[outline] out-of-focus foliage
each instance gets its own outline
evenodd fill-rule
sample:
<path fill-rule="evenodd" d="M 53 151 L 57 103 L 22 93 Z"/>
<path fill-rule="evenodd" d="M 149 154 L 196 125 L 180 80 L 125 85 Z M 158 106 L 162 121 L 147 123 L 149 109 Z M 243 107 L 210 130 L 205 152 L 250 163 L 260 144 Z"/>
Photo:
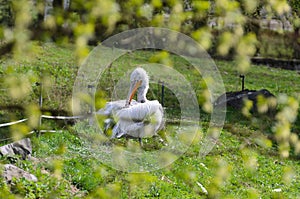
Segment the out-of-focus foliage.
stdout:
<path fill-rule="evenodd" d="M 0 22 L 3 26 L 2 33 L 2 42 L 14 42 L 15 53 L 32 51 L 28 48 L 30 46 L 27 40 L 36 39 L 44 41 L 53 40 L 59 43 L 64 43 L 72 41 L 76 43 L 76 52 L 79 63 L 90 52 L 86 46 L 89 42 L 95 44 L 111 35 L 128 29 L 151 26 L 164 27 L 183 32 L 193 37 L 206 49 L 214 48 L 220 55 L 225 56 L 235 51 L 238 68 L 242 71 L 246 69 L 249 61 L 248 57 L 254 56 L 257 45 L 257 38 L 251 34 L 251 30 L 258 34 L 260 20 L 266 15 L 270 19 L 274 16 L 280 16 L 291 10 L 287 1 L 275 0 L 276 1 L 230 0 L 217 0 L 211 1 L 203 0 L 199 1 L 187 0 L 183 1 L 179 0 L 162 1 L 152 0 L 129 0 L 121 1 L 115 0 L 95 1 L 71 0 L 69 7 L 64 9 L 62 5 L 62 1 L 53 1 L 29 0 L 22 3 L 11 0 L 7 1 L 1 1 L 0 6 Z M 245 44 L 249 45 L 251 50 L 246 50 L 241 46 Z M 297 9 L 292 0 L 293 10 Z M 264 14 L 260 13 L 264 10 Z"/>
<path fill-rule="evenodd" d="M 218 56 L 234 58 L 233 64 L 223 71 L 228 81 L 227 88 L 233 89 L 234 74 L 250 72 L 250 58 L 258 52 L 263 55 L 270 55 L 288 58 L 294 58 L 294 48 L 286 47 L 284 39 L 279 44 L 283 46 L 276 51 L 265 46 L 267 42 L 260 34 L 261 9 L 264 9 L 266 19 L 288 15 L 296 30 L 300 27 L 299 16 L 299 6 L 296 0 L 276 0 L 268 1 L 246 0 L 182 0 L 99 0 L 93 1 L 71 0 L 68 8 L 62 8 L 62 1 L 30 0 L 1 0 L 0 5 L 0 51 L 1 55 L 0 82 L 8 92 L 10 102 L 22 102 L 25 109 L 24 115 L 29 116 L 29 122 L 10 128 L 13 137 L 22 138 L 28 132 L 38 127 L 40 111 L 37 105 L 38 88 L 34 86 L 36 82 L 42 83 L 45 89 L 42 94 L 52 103 L 45 106 L 68 108 L 68 102 L 63 103 L 59 97 L 67 98 L 71 93 L 71 84 L 74 80 L 77 67 L 91 51 L 89 44 L 95 45 L 112 35 L 128 29 L 151 26 L 167 28 L 185 33 L 195 39 L 207 50 Z M 26 198 L 45 198 L 49 197 L 68 198 L 85 196 L 91 198 L 142 197 L 191 197 L 195 196 L 216 198 L 242 196 L 249 198 L 266 197 L 283 197 L 289 193 L 296 197 L 299 181 L 295 176 L 293 162 L 283 160 L 288 165 L 282 165 L 272 155 L 270 140 L 264 134 L 254 137 L 256 130 L 239 126 L 239 122 L 249 121 L 258 123 L 250 111 L 252 105 L 249 102 L 243 111 L 248 119 L 242 120 L 242 115 L 228 114 L 233 117 L 237 117 L 238 121 L 226 126 L 225 134 L 217 144 L 212 156 L 205 159 L 199 159 L 197 144 L 174 164 L 162 170 L 147 174 L 127 174 L 123 172 L 113 171 L 103 165 L 76 135 L 69 132 L 34 139 L 34 154 L 41 158 L 36 164 L 19 161 L 17 165 L 32 172 L 40 179 L 36 184 L 22 179 L 13 181 L 11 187 L 1 182 L 0 196 L 14 197 L 13 193 Z M 286 158 L 300 152 L 299 132 L 293 132 L 292 126 L 297 119 L 299 98 L 280 95 L 278 100 L 279 110 L 274 120 L 273 128 L 267 133 L 272 132 L 281 157 Z M 175 67 L 177 62 L 184 66 L 181 72 L 186 75 L 197 91 L 198 98 L 202 100 L 203 110 L 210 112 L 212 108 L 207 102 L 210 94 L 202 89 L 206 86 L 199 85 L 199 80 L 186 64 L 167 52 L 162 51 L 149 54 L 145 53 L 131 59 L 122 60 L 124 64 L 138 63 L 138 59 L 148 62 L 161 63 Z M 287 83 L 292 74 L 284 75 L 284 86 L 277 84 L 272 75 L 262 70 L 262 77 L 258 78 L 258 74 L 252 71 L 252 87 L 268 84 L 275 94 L 287 91 L 294 86 L 291 82 Z M 36 44 L 50 41 L 60 45 L 73 44 L 75 61 L 66 61 L 65 51 L 69 52 L 69 48 L 61 50 L 44 45 Z M 174 95 L 166 88 L 167 106 L 173 108 L 179 107 Z M 260 113 L 267 113 L 269 103 L 261 99 L 258 109 Z M 289 191 L 277 194 L 278 186 L 282 186 Z M 169 115 L 176 115 L 180 110 L 167 110 Z M 128 146 L 136 150 L 141 150 L 131 141 Z M 58 83 L 61 87 L 50 90 L 52 83 Z M 262 183 L 264 192 L 258 192 Z M 152 95 L 158 92 L 158 88 L 153 90 Z M 166 152 L 166 160 L 171 159 Z M 4 158 L 1 163 L 9 161 Z M 297 38 L 297 31 L 293 38 Z M 267 176 L 260 179 L 260 175 Z"/>
<path fill-rule="evenodd" d="M 10 26 L 12 26 L 14 23 L 14 14 L 12 8 L 12 1 L 10 0 L 1 0 L 0 3 L 0 21 L 1 25 Z"/>
<path fill-rule="evenodd" d="M 300 15 L 300 5 L 298 1 L 296 0 L 287 0 L 289 1 L 289 5 L 290 5 L 293 12 L 295 12 L 299 17 Z"/>
<path fill-rule="evenodd" d="M 298 99 L 294 97 L 289 97 L 285 95 L 280 95 L 278 99 L 278 103 L 282 106 L 281 110 L 277 113 L 276 118 L 276 123 L 273 129 L 275 136 L 276 139 L 279 144 L 279 151 L 282 157 L 288 157 L 290 154 L 291 147 L 293 147 L 296 154 L 299 154 L 300 150 L 300 142 L 298 138 L 299 135 L 298 135 L 291 131 L 291 128 L 294 122 L 296 121 L 299 107 L 299 99 Z"/>

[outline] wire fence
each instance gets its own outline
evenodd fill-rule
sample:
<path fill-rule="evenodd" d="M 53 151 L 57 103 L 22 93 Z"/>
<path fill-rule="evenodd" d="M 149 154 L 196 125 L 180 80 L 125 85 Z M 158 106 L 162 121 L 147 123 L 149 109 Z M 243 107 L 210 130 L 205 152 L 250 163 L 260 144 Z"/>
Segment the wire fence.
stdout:
<path fill-rule="evenodd" d="M 27 133 L 25 136 L 27 136 L 38 133 L 36 134 L 39 136 L 43 133 L 47 133 L 47 132 L 51 133 L 55 133 L 62 132 L 61 130 L 52 130 L 40 129 L 42 125 L 42 119 L 55 120 L 80 120 L 87 119 L 93 116 L 95 112 L 91 112 L 92 108 L 91 107 L 89 113 L 83 115 L 71 116 L 63 116 L 41 115 L 39 121 L 38 128 Z M 8 127 L 22 123 L 28 121 L 28 118 L 25 118 L 18 120 L 0 124 L 0 128 Z M 39 106 L 42 111 L 43 101 L 43 86 L 40 82 L 35 84 L 40 87 L 39 102 Z M 15 106 L 0 106 L 0 110 L 15 108 L 24 110 L 24 108 L 23 107 Z M 157 83 L 162 85 L 161 94 L 161 99 L 163 105 L 164 93 L 164 82 L 161 81 Z M 13 140 L 18 137 L 14 137 L 13 136 L 1 139 L 0 138 L 0 142 L 2 142 L 12 140 Z M 56 109 L 55 112 L 59 112 Z M 89 87 L 90 89 L 90 84 Z"/>
<path fill-rule="evenodd" d="M 25 134 L 25 136 L 29 136 L 33 134 L 37 134 L 39 136 L 43 133 L 47 133 L 47 132 L 51 133 L 55 133 L 62 132 L 61 130 L 53 130 L 41 129 L 42 123 L 42 119 L 51 120 L 79 120 L 86 119 L 92 116 L 92 112 L 88 114 L 75 116 L 59 116 L 45 115 L 43 114 L 38 117 L 40 117 L 39 121 L 38 128 L 31 131 Z M 24 118 L 19 120 L 18 120 L 0 124 L 0 128 L 10 127 L 11 126 L 16 125 L 27 122 L 30 118 Z M 40 83 L 35 84 L 40 87 L 39 100 L 38 98 L 40 110 L 41 109 L 42 111 L 43 101 L 43 85 Z M 24 108 L 23 107 L 15 106 L 7 106 L 3 105 L 5 106 L 0 106 L 0 110 L 2 110 L 14 108 L 24 110 Z M 9 137 L 0 139 L 0 143 L 1 142 L 13 140 L 18 137 L 14 136 L 11 136 Z M 7 91 L 9 89 L 0 89 L 4 91 L 6 90 Z M 55 110 L 55 112 L 60 112 L 56 110 Z"/>
<path fill-rule="evenodd" d="M 17 121 L 6 123 L 0 124 L 0 127 L 5 127 L 10 126 L 16 124 L 18 124 L 24 122 L 28 120 L 28 118 L 24 118 L 26 119 L 22 119 Z"/>
<path fill-rule="evenodd" d="M 90 114 L 86 114 L 88 115 L 72 116 L 56 116 L 42 115 L 39 117 L 45 119 L 62 120 L 77 120 L 89 118 L 92 115 Z M 48 133 L 46 132 L 52 133 L 63 132 L 60 130 L 49 130 L 37 128 L 36 130 L 31 131 L 25 134 L 27 135 L 24 136 L 28 136 L 31 135 L 37 132 L 39 137 L 42 133 Z M 0 124 L 0 128 L 7 127 L 22 123 L 28 121 L 28 118 L 24 118 L 19 120 Z M 12 136 L 6 138 L 0 139 L 0 143 L 1 142 L 12 140 L 18 137 L 14 137 Z M 39 125 L 40 128 L 41 124 L 41 122 Z"/>

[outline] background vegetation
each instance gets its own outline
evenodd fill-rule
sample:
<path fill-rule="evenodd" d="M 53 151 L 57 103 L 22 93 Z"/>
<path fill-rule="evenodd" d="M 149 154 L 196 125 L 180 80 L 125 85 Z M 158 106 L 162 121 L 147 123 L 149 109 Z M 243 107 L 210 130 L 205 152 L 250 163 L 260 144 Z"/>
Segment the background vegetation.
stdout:
<path fill-rule="evenodd" d="M 298 138 L 300 120 L 298 114 L 299 99 L 298 72 L 251 65 L 250 60 L 251 56 L 258 56 L 285 59 L 293 59 L 299 57 L 299 9 L 296 1 L 255 1 L 251 0 L 181 1 L 177 0 L 151 1 L 136 0 L 116 1 L 111 0 L 89 1 L 73 0 L 65 7 L 66 1 L 55 1 L 52 6 L 50 1 L 34 0 L 0 1 L 0 76 L 0 105 L 19 105 L 23 110 L 0 110 L 0 123 L 28 116 L 34 121 L 9 129 L 1 129 L 1 137 L 6 138 L 8 134 L 25 136 L 26 132 L 39 126 L 36 119 L 41 113 L 38 104 L 39 88 L 35 82 L 43 82 L 44 108 L 63 110 L 70 113 L 70 101 L 73 83 L 79 66 L 94 46 L 115 33 L 134 28 L 152 26 L 168 28 L 182 32 L 194 38 L 214 56 L 231 58 L 231 61 L 216 61 L 228 91 L 240 90 L 239 74 L 246 73 L 246 87 L 250 89 L 266 88 L 276 95 L 278 106 L 276 114 L 272 116 L 265 114 L 268 107 L 268 101 L 262 101 L 259 113 L 250 113 L 245 109 L 244 114 L 229 108 L 225 126 L 213 151 L 205 157 L 199 158 L 199 149 L 204 132 L 200 132 L 198 137 L 188 151 L 173 164 L 163 169 L 152 172 L 140 174 L 121 172 L 104 165 L 88 147 L 89 141 L 81 138 L 84 131 L 93 132 L 86 123 L 64 127 L 62 133 L 44 135 L 40 137 L 31 137 L 36 161 L 21 160 L 17 157 L 13 159 L 1 157 L 1 164 L 11 162 L 37 176 L 39 181 L 35 183 L 22 179 L 15 179 L 9 186 L 1 179 L 1 198 L 160 198 L 295 198 L 299 197 L 300 169 L 299 161 L 300 143 Z M 106 78 L 110 79 L 109 83 L 101 83 L 98 89 L 106 92 L 98 95 L 110 96 L 110 89 L 116 80 L 108 76 L 123 73 L 115 68 L 154 61 L 170 64 L 190 81 L 197 94 L 201 107 L 205 88 L 200 77 L 194 74 L 190 65 L 175 55 L 160 56 L 160 51 L 138 51 L 126 55 L 116 61 L 107 75 L 99 81 L 108 82 Z M 293 26 L 293 32 L 263 30 L 258 23 L 265 18 L 269 20 L 286 18 Z M 170 118 L 180 111 L 175 96 L 166 89 L 166 98 L 167 116 Z M 152 84 L 148 98 L 159 98 L 159 85 Z M 210 114 L 201 110 L 203 131 L 208 127 Z M 145 150 L 154 150 L 160 145 L 150 138 L 147 142 Z M 166 131 L 176 133 L 176 125 L 168 123 Z M 46 128 L 62 128 L 53 123 L 44 123 Z M 118 140 L 115 144 L 123 146 L 127 143 L 123 140 Z M 218 26 L 209 26 L 211 21 L 216 21 Z M 136 142 L 130 140 L 128 146 L 135 146 Z M 260 11 L 263 7 L 265 11 L 263 17 Z M 157 56 L 163 59 L 152 59 Z"/>

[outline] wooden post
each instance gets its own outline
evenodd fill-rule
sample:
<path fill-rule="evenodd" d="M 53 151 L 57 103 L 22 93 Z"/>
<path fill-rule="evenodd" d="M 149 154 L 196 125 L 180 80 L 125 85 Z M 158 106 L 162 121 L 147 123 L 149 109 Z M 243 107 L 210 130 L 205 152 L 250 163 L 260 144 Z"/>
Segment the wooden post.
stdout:
<path fill-rule="evenodd" d="M 240 75 L 240 77 L 242 80 L 242 91 L 244 91 L 245 90 L 244 85 L 245 75 Z"/>
<path fill-rule="evenodd" d="M 91 104 L 89 104 L 89 114 L 91 114 L 91 117 L 89 119 L 89 124 L 92 125 L 93 125 L 94 121 L 93 119 L 94 105 L 94 101 L 93 103 L 94 98 L 94 94 L 93 89 L 96 87 L 92 85 L 88 85 L 89 94 L 91 98 Z"/>
<path fill-rule="evenodd" d="M 164 85 L 164 81 L 159 81 L 159 84 L 161 84 L 161 103 L 163 107 L 164 105 L 164 90 L 165 86 Z"/>
<path fill-rule="evenodd" d="M 40 87 L 39 92 L 40 90 L 39 101 L 39 106 L 40 110 L 42 109 L 43 101 L 43 88 L 42 83 L 37 82 L 36 85 Z M 42 123 L 42 118 L 40 115 L 38 126 L 38 138 L 41 134 L 41 131 L 40 131 Z"/>
<path fill-rule="evenodd" d="M 94 94 L 93 93 L 94 86 L 92 85 L 88 85 L 89 94 L 92 100 L 94 98 Z M 88 106 L 90 106 L 89 111 L 89 113 L 92 113 L 94 108 L 92 107 L 94 107 L 94 103 L 92 103 Z"/>

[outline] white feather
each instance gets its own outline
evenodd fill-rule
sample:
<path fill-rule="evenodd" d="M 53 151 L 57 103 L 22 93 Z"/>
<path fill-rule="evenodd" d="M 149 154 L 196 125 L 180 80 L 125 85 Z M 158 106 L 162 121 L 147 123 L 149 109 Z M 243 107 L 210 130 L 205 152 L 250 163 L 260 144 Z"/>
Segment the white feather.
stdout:
<path fill-rule="evenodd" d="M 116 119 L 116 124 L 113 129 L 112 138 L 118 138 L 127 135 L 138 138 L 151 137 L 163 128 L 164 124 L 163 113 L 163 107 L 157 100 L 149 101 L 146 98 L 146 94 L 148 90 L 149 86 L 149 78 L 145 70 L 141 68 L 136 68 L 132 73 L 130 79 L 131 83 L 127 100 L 121 100 L 108 102 L 104 108 L 97 111 L 97 114 L 104 115 L 108 117 Z M 134 86 L 138 81 L 143 81 L 137 91 L 138 102 L 134 100 L 130 102 L 130 105 L 125 106 L 128 102 Z M 138 103 L 143 102 L 145 103 Z"/>

